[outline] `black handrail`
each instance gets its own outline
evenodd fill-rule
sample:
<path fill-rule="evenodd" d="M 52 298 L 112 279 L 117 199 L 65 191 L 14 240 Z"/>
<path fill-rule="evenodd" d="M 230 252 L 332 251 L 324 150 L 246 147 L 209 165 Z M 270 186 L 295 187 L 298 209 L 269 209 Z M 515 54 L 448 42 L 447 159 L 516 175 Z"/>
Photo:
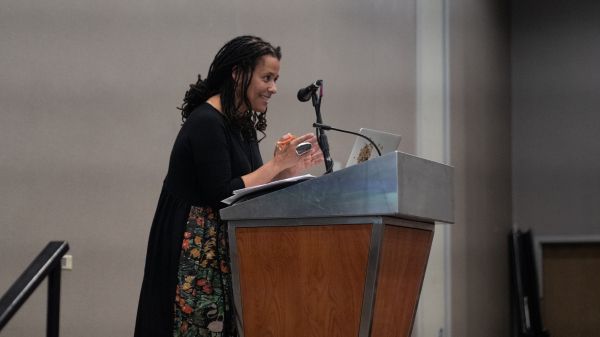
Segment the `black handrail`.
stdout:
<path fill-rule="evenodd" d="M 58 337 L 59 327 L 60 291 L 61 263 L 61 259 L 65 253 L 69 250 L 69 244 L 65 241 L 53 241 L 48 244 L 19 277 L 0 300 L 0 332 L 8 322 L 44 279 L 48 275 L 47 337 Z"/>

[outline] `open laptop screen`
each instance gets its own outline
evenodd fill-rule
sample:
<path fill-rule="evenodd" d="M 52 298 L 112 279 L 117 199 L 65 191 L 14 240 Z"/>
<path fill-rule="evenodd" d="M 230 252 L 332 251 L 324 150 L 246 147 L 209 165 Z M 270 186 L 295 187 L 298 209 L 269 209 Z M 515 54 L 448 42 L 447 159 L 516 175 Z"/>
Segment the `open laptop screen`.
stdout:
<path fill-rule="evenodd" d="M 401 141 L 401 136 L 394 134 L 376 130 L 360 128 L 359 133 L 368 137 L 375 143 L 383 155 L 390 152 L 396 151 Z M 357 164 L 378 156 L 377 152 L 374 148 L 372 144 L 365 139 L 357 136 L 355 140 L 354 144 L 346 165 L 348 167 Z"/>

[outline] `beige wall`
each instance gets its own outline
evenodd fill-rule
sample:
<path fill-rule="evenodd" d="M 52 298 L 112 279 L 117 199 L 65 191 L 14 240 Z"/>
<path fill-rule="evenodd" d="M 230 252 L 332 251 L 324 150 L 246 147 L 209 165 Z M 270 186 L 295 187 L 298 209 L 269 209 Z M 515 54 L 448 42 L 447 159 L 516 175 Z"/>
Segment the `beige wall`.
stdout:
<path fill-rule="evenodd" d="M 148 232 L 172 144 L 180 123 L 177 107 L 189 83 L 195 81 L 198 71 L 204 75 L 214 54 L 227 39 L 243 33 L 258 34 L 284 48 L 279 92 L 269 108 L 269 135 L 262 145 L 267 158 L 275 138 L 288 131 L 296 133 L 309 131 L 314 117 L 311 104 L 295 101 L 296 90 L 320 77 L 325 80 L 325 96 L 322 109 L 326 123 L 355 130 L 362 126 L 399 133 L 405 137 L 400 150 L 415 153 L 415 42 L 414 1 L 384 0 L 369 2 L 357 0 L 299 1 L 232 1 L 202 2 L 150 0 L 141 2 L 70 0 L 46 2 L 42 1 L 4 0 L 0 14 L 0 242 L 0 295 L 4 292 L 49 240 L 69 240 L 75 270 L 63 273 L 61 336 L 128 336 L 132 333 Z M 44 335 L 46 291 L 42 286 L 4 329 L 1 336 Z M 329 138 L 334 158 L 344 163 L 354 137 L 332 133 Z"/>
<path fill-rule="evenodd" d="M 444 9 L 445 0 L 418 0 L 417 5 L 417 84 L 416 135 L 417 147 L 416 154 L 420 157 L 439 162 L 449 164 L 449 110 L 446 98 L 447 82 L 447 73 L 446 18 L 447 13 Z M 448 324 L 450 317 L 449 307 L 450 303 L 450 292 L 447 283 L 451 276 L 451 272 L 446 262 L 450 246 L 449 241 L 450 226 L 446 224 L 436 224 L 435 229 L 435 234 L 433 239 L 414 324 L 412 337 L 439 336 L 441 330 L 448 337 L 450 330 Z"/>
<path fill-rule="evenodd" d="M 199 72 L 204 75 L 215 52 L 227 39 L 242 33 L 257 34 L 284 47 L 279 93 L 269 109 L 269 135 L 262 145 L 267 158 L 276 136 L 288 131 L 299 133 L 309 130 L 314 117 L 310 104 L 295 101 L 295 90 L 318 78 L 325 79 L 324 121 L 342 128 L 355 129 L 364 126 L 403 134 L 402 151 L 416 153 L 415 1 L 362 0 L 225 2 L 149 1 L 140 2 L 69 0 L 54 2 L 4 0 L 0 14 L 0 218 L 0 294 L 6 289 L 49 240 L 62 239 L 70 241 L 75 270 L 63 273 L 61 336 L 131 336 L 143 265 L 147 235 L 165 171 L 171 145 L 179 127 L 178 106 L 187 86 Z M 452 337 L 506 336 L 508 332 L 508 298 L 506 234 L 510 226 L 510 135 L 507 9 L 500 1 L 448 0 L 450 37 L 451 164 L 456 167 L 456 224 L 452 226 Z M 2 336 L 43 335 L 45 320 L 45 293 L 42 287 L 3 331 Z M 330 133 L 333 158 L 344 163 L 354 137 Z"/>
<path fill-rule="evenodd" d="M 450 2 L 450 95 L 452 132 L 451 161 L 455 168 L 456 206 L 456 224 L 452 225 L 452 337 L 509 336 L 509 299 L 507 235 L 511 227 L 511 196 L 510 111 L 508 9 L 507 4 L 500 1 L 461 0 Z"/>

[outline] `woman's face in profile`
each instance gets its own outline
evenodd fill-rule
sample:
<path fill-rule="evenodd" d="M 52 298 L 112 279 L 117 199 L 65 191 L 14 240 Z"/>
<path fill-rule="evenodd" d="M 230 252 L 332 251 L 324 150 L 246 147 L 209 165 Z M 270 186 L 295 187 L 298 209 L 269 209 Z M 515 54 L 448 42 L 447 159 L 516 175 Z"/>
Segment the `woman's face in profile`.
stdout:
<path fill-rule="evenodd" d="M 251 106 L 252 110 L 259 112 L 266 112 L 270 98 L 277 92 L 276 82 L 279 78 L 280 62 L 276 57 L 269 55 L 265 55 L 260 58 L 252 74 L 252 77 L 246 94 Z"/>

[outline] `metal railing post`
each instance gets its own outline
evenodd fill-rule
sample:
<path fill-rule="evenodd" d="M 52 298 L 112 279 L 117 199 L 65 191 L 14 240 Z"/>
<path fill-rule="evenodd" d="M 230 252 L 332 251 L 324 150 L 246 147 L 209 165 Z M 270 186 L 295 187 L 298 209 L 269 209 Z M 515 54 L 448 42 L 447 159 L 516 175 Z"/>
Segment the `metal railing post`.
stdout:
<path fill-rule="evenodd" d="M 59 335 L 60 300 L 61 280 L 61 267 L 59 263 L 49 274 L 48 277 L 48 292 L 47 315 L 47 337 L 58 337 Z"/>

